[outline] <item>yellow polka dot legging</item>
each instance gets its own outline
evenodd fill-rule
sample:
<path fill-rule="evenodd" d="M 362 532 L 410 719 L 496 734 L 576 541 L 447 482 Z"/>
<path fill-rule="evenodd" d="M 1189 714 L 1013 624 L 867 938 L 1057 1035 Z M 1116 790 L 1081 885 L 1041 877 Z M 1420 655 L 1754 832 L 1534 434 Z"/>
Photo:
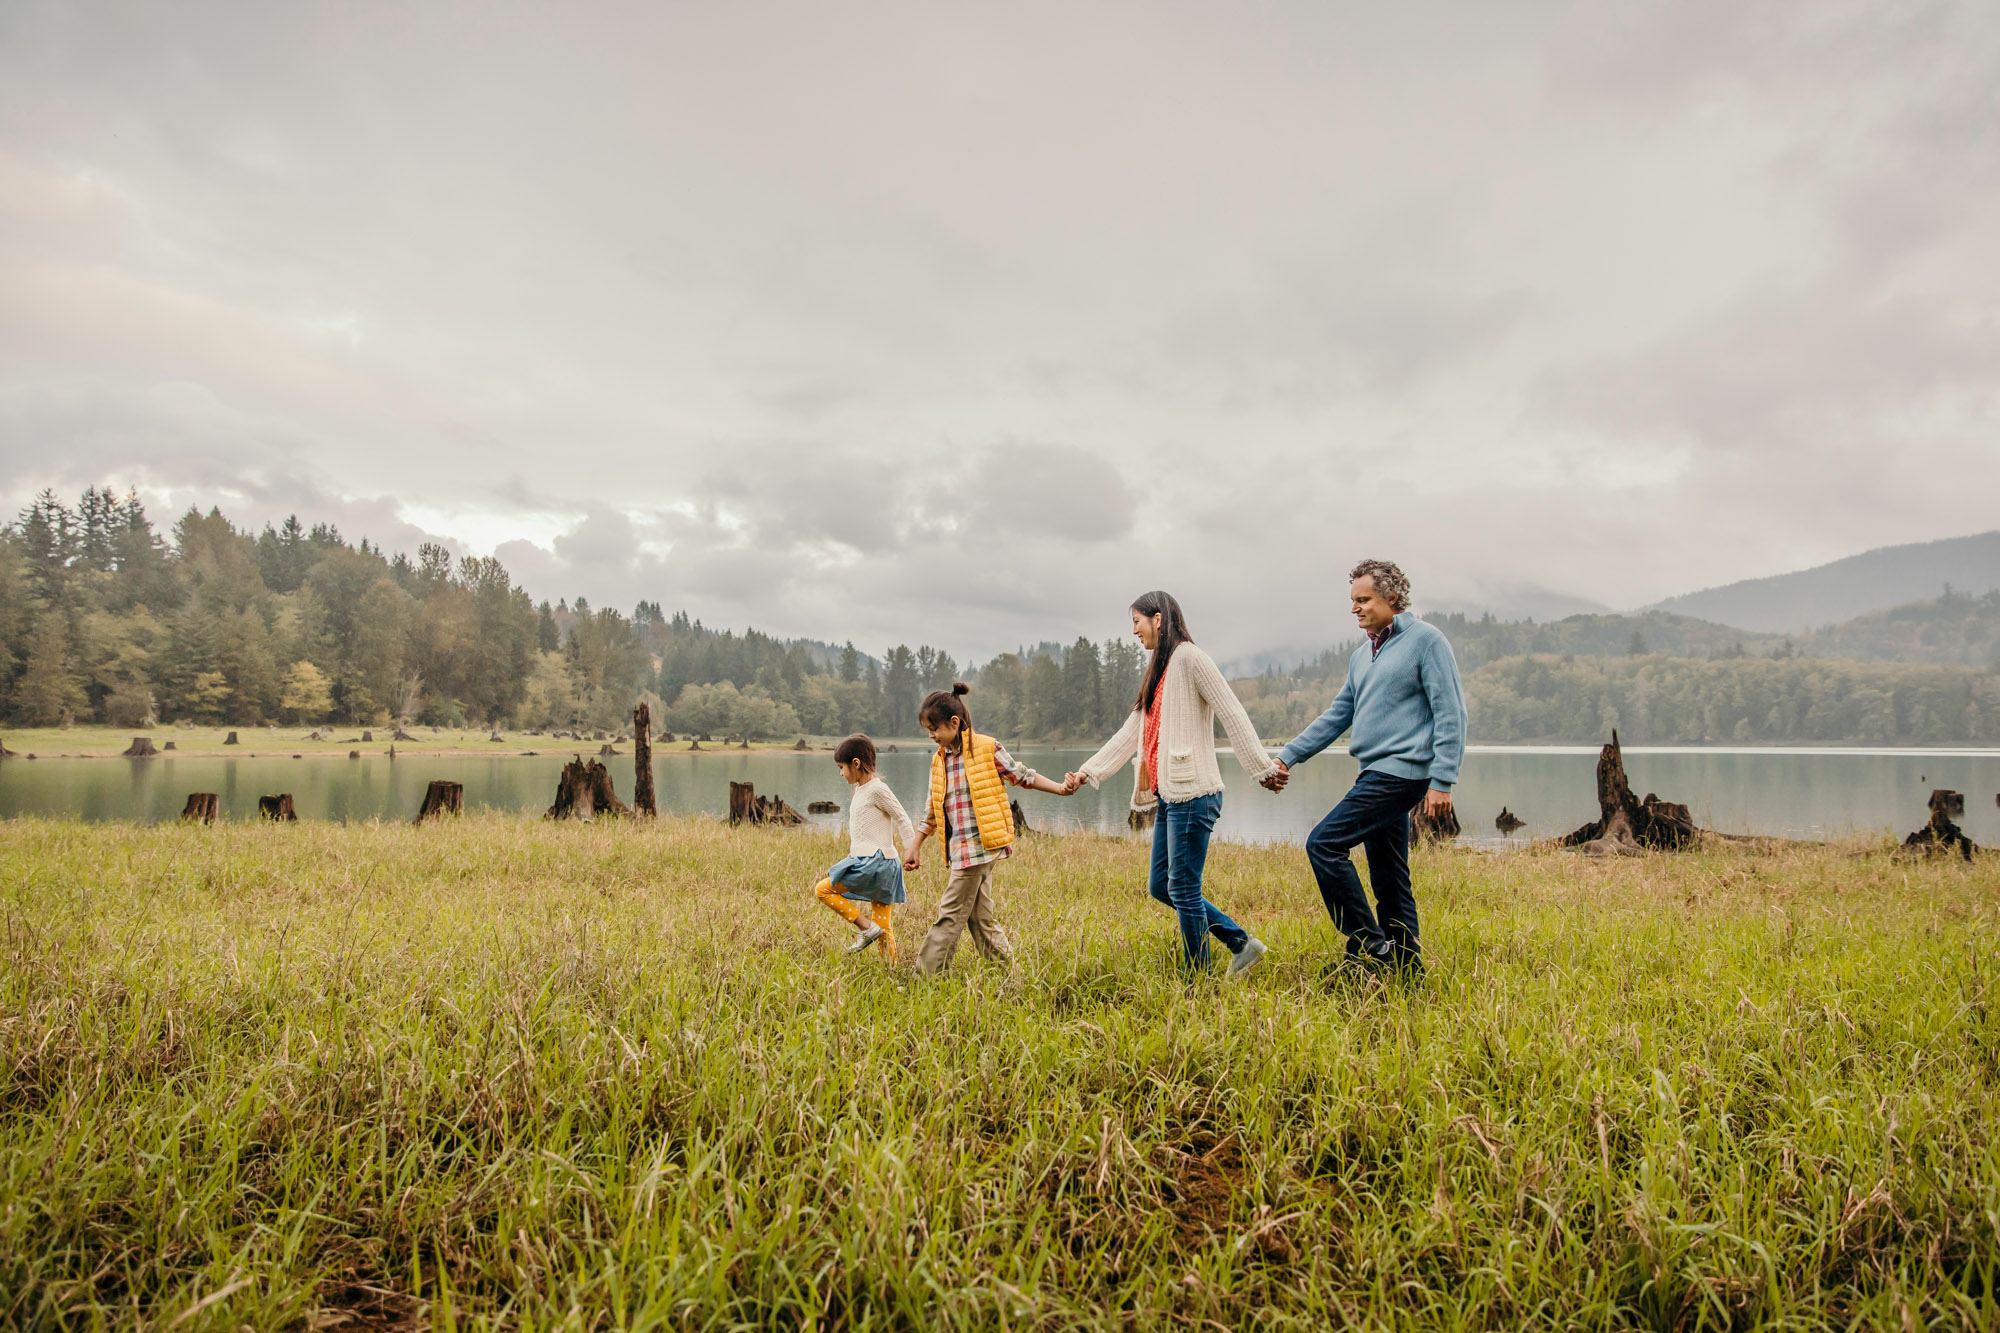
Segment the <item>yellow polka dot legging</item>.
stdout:
<path fill-rule="evenodd" d="M 831 880 L 821 879 L 815 887 L 814 893 L 822 903 L 849 922 L 858 925 L 862 922 L 864 910 L 872 911 L 872 922 L 880 926 L 884 933 L 877 945 L 889 962 L 894 963 L 897 959 L 895 934 L 891 925 L 892 905 L 885 903 L 859 902 L 845 898 Z"/>

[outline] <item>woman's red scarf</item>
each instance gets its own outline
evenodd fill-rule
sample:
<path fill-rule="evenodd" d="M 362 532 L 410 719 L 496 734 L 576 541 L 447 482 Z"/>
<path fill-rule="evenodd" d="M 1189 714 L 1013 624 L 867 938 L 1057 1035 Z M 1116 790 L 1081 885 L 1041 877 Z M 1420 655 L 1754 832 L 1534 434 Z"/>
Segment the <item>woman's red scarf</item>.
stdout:
<path fill-rule="evenodd" d="M 1144 720 L 1142 735 L 1142 749 L 1149 787 L 1156 793 L 1160 790 L 1160 772 L 1158 758 L 1161 712 L 1164 695 L 1164 679 L 1165 673 L 1163 669 Z"/>

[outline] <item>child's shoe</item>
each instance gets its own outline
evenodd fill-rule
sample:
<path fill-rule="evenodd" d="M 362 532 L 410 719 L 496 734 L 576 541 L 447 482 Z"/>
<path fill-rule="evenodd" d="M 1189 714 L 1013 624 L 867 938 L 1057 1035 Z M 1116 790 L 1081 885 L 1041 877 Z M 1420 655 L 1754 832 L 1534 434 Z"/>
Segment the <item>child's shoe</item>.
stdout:
<path fill-rule="evenodd" d="M 871 922 L 862 929 L 858 939 L 847 948 L 846 952 L 853 953 L 864 951 L 885 935 L 885 930 L 881 925 Z"/>

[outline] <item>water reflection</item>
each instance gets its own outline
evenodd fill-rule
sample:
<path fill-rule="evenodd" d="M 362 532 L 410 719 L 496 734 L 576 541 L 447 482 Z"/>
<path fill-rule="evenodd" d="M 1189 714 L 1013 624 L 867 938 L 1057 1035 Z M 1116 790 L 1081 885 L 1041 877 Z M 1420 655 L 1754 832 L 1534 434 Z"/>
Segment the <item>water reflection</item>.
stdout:
<path fill-rule="evenodd" d="M 260 795 L 290 792 L 302 819 L 410 819 L 433 778 L 463 782 L 468 806 L 537 815 L 549 805 L 565 755 L 388 758 L 378 754 L 362 758 L 312 757 L 0 760 L 0 817 L 21 814 L 146 821 L 175 819 L 191 791 L 216 791 L 226 819 L 255 819 Z M 1625 754 L 1634 789 L 1685 801 L 1702 824 L 1724 830 L 1816 838 L 1887 827 L 1906 832 L 1923 823 L 1930 789 L 1951 787 L 1967 794 L 1966 831 L 1980 844 L 2000 844 L 2000 751 L 1633 750 Z M 1514 841 L 1566 832 L 1594 816 L 1594 749 L 1476 748 L 1468 757 L 1456 800 L 1469 840 L 1499 845 L 1492 821 L 1504 804 L 1527 823 Z M 847 789 L 827 753 L 717 751 L 692 754 L 676 750 L 655 754 L 655 779 L 662 810 L 723 814 L 730 781 L 748 781 L 802 809 L 812 800 L 846 803 Z M 1225 754 L 1222 765 L 1228 787 L 1219 835 L 1243 841 L 1297 841 L 1348 787 L 1356 768 L 1343 754 L 1331 751 L 1297 770 L 1289 790 L 1275 797 L 1252 784 Z M 1037 828 L 1123 830 L 1131 779 L 1122 775 L 1099 792 L 1088 789 L 1069 799 L 1021 792 L 1024 808 Z M 882 756 L 883 774 L 915 813 L 927 793 L 929 750 L 905 747 Z M 1057 777 L 1090 753 L 1084 748 L 1023 747 L 1015 751 L 1026 762 Z M 633 790 L 630 755 L 608 760 L 621 795 Z M 839 827 L 845 816 L 821 816 L 815 822 Z"/>

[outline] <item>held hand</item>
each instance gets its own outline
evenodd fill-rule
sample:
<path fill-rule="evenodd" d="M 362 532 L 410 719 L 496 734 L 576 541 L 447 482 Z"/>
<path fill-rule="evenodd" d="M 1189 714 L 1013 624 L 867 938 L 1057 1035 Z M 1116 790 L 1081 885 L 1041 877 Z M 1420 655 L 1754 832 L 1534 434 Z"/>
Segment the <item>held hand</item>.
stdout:
<path fill-rule="evenodd" d="M 919 854 L 913 850 L 903 861 L 903 867 L 906 871 L 915 872 L 921 869 L 921 862 Z"/>
<path fill-rule="evenodd" d="M 1060 794 L 1066 796 L 1074 794 L 1084 783 L 1084 777 L 1078 772 L 1068 772 L 1063 781 Z"/>
<path fill-rule="evenodd" d="M 1260 784 L 1275 793 L 1283 791 L 1289 780 L 1289 766 L 1281 759 L 1277 764 L 1276 772 L 1262 780 Z"/>
<path fill-rule="evenodd" d="M 1426 792 L 1423 803 L 1423 813 L 1427 819 L 1437 819 L 1452 811 L 1453 801 L 1451 793 L 1432 789 Z"/>

